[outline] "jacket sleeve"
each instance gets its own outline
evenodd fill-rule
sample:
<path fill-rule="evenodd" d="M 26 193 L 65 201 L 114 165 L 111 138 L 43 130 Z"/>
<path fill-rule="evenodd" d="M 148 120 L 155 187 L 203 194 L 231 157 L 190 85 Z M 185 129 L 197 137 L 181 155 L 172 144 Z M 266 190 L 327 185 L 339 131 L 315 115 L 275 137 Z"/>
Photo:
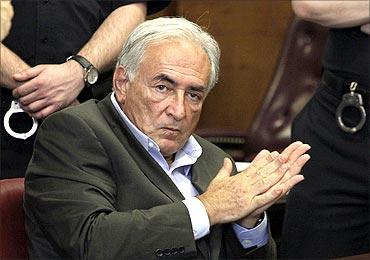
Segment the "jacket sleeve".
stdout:
<path fill-rule="evenodd" d="M 45 120 L 39 130 L 34 149 L 34 153 L 26 174 L 25 191 L 25 211 L 30 223 L 37 223 L 45 237 L 34 237 L 34 233 L 28 233 L 29 240 L 46 239 L 58 253 L 58 258 L 79 259 L 129 259 L 133 258 L 150 259 L 162 254 L 175 254 L 183 256 L 196 254 L 196 247 L 192 231 L 190 219 L 185 205 L 181 202 L 172 202 L 147 209 L 137 209 L 129 211 L 119 212 L 116 208 L 115 202 L 116 196 L 116 184 L 111 174 L 112 164 L 103 144 L 99 141 L 95 132 L 85 121 L 73 114 L 57 113 Z"/>

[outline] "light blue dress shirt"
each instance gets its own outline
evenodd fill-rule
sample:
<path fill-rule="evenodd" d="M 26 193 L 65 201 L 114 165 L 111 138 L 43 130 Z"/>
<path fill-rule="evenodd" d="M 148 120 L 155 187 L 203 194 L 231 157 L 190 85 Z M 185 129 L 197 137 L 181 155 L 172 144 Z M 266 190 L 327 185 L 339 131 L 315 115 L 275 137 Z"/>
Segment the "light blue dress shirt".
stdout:
<path fill-rule="evenodd" d="M 139 142 L 168 175 L 186 199 L 182 201 L 188 209 L 192 225 L 194 237 L 196 240 L 208 234 L 210 229 L 210 225 L 207 213 L 204 206 L 200 200 L 195 197 L 199 194 L 191 182 L 191 167 L 202 154 L 202 148 L 193 136 L 191 136 L 182 148 L 176 153 L 174 161 L 170 167 L 161 153 L 158 145 L 150 138 L 138 129 L 129 119 L 122 110 L 115 98 L 114 91 L 111 95 L 111 100 L 115 108 L 120 115 L 123 121 Z M 259 247 L 265 245 L 268 241 L 267 217 L 266 213 L 262 222 L 256 227 L 252 229 L 247 229 L 235 223 L 233 225 L 234 231 L 238 239 L 244 248 L 247 248 L 255 246 Z"/>

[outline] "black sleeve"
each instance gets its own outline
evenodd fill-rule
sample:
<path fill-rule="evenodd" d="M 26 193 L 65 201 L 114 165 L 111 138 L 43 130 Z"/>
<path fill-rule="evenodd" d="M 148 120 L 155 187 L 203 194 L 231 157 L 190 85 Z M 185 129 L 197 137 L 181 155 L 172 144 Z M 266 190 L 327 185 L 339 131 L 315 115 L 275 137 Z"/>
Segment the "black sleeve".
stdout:
<path fill-rule="evenodd" d="M 121 6 L 134 3 L 141 2 L 147 2 L 148 4 L 147 15 L 149 15 L 153 14 L 162 10 L 169 5 L 171 1 L 165 0 L 167 1 L 161 0 L 150 0 L 146 1 L 142 0 L 112 0 L 111 3 L 112 10 L 113 10 Z"/>
<path fill-rule="evenodd" d="M 148 2 L 148 8 L 147 15 L 150 15 L 158 12 L 162 10 L 168 6 L 171 2 L 172 1 L 155 0 L 151 0 L 149 1 Z"/>

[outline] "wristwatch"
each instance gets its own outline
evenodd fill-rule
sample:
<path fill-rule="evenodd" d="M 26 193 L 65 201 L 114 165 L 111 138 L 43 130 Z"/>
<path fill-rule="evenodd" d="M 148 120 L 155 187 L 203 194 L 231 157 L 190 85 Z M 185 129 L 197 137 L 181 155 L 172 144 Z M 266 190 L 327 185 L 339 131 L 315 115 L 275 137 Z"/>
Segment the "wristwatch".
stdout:
<path fill-rule="evenodd" d="M 69 57 L 68 57 L 66 61 L 68 61 L 72 59 L 79 63 L 83 68 L 84 70 L 84 76 L 83 78 L 86 86 L 88 87 L 93 84 L 98 80 L 98 75 L 99 75 L 98 71 L 87 59 L 82 56 L 78 55 L 73 55 Z"/>

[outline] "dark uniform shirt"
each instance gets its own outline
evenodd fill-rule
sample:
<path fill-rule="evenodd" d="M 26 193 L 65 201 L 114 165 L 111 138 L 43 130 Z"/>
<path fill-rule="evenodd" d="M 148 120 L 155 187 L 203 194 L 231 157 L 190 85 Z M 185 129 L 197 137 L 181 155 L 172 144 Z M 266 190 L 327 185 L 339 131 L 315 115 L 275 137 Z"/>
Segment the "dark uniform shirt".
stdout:
<path fill-rule="evenodd" d="M 34 66 L 40 64 L 59 64 L 65 62 L 66 58 L 80 50 L 111 12 L 121 6 L 136 2 L 143 2 L 143 0 L 69 0 L 13 0 L 14 15 L 11 29 L 8 36 L 3 40 L 3 44 L 15 53 L 29 65 Z M 32 147 L 35 135 L 25 140 L 12 138 L 5 130 L 3 124 L 3 118 L 13 99 L 10 90 L 0 87 L 1 103 L 1 178 L 24 176 L 25 169 L 32 153 Z M 78 101 L 82 102 L 94 97 L 100 99 L 111 90 L 112 71 L 99 75 L 99 81 L 90 89 L 85 88 L 78 97 Z M 32 125 L 32 120 L 24 113 L 18 113 L 11 116 L 10 125 L 15 132 L 28 132 Z M 167 6 L 170 1 L 148 1 L 148 14 L 153 13 Z"/>
<path fill-rule="evenodd" d="M 352 81 L 357 81 L 362 87 L 366 87 L 369 92 L 369 81 L 370 39 L 370 35 L 361 32 L 360 27 L 352 27 L 350 28 L 330 29 L 327 48 L 324 60 L 324 68 L 329 70 L 339 77 Z"/>

